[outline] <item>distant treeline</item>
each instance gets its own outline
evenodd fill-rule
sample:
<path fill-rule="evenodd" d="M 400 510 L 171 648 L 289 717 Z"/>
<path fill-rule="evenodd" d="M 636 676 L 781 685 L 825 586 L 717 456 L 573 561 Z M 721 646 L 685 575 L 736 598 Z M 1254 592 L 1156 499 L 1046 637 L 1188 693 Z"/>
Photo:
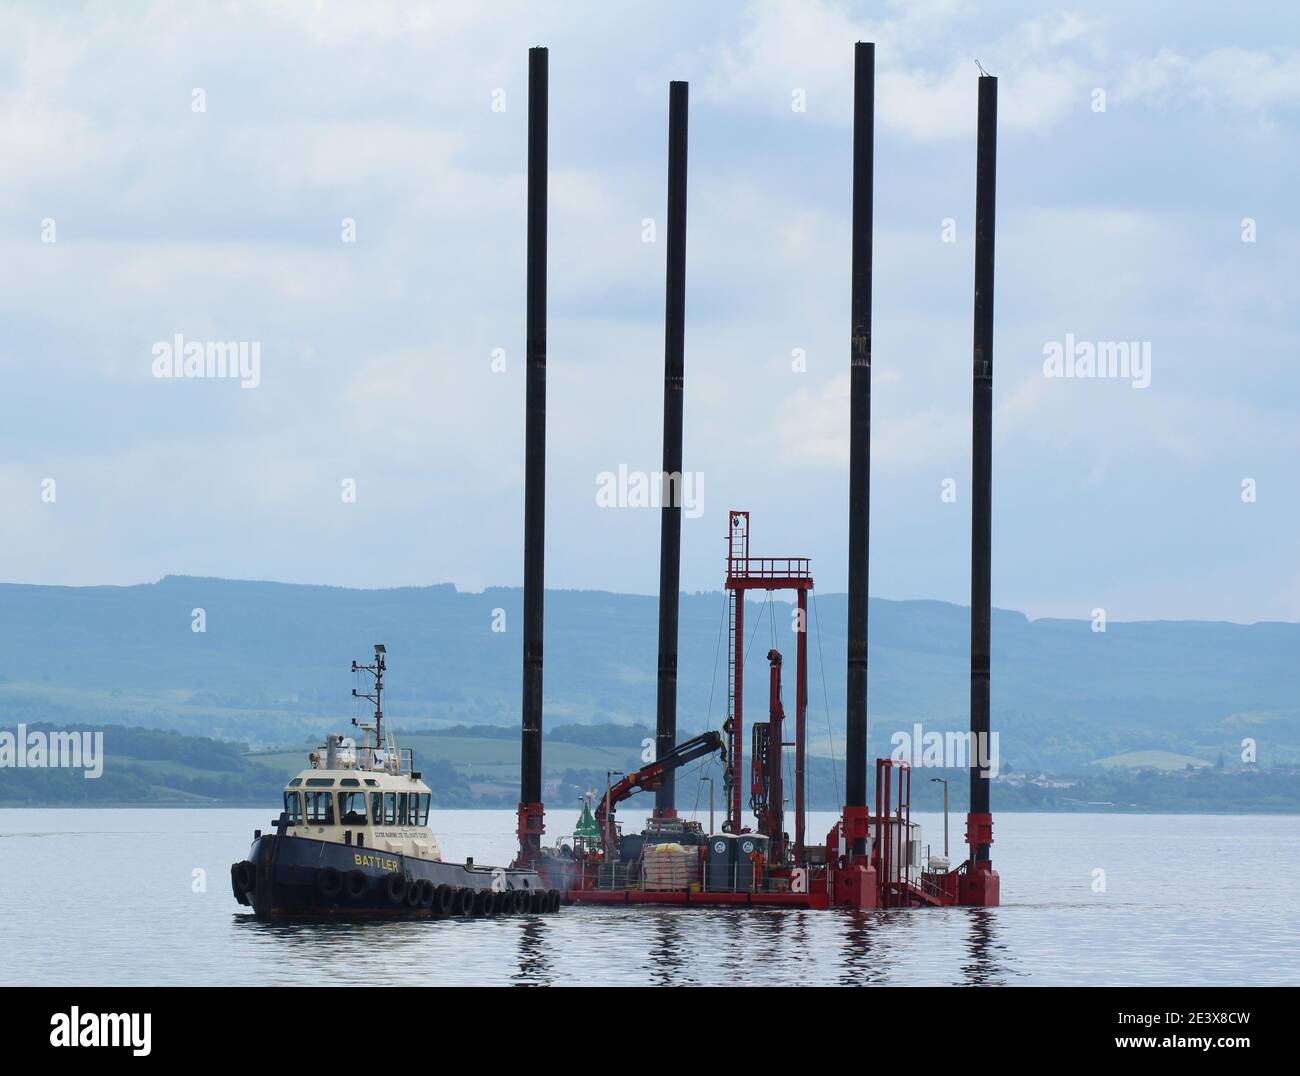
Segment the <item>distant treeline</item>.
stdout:
<path fill-rule="evenodd" d="M 0 806 L 116 805 L 203 806 L 274 806 L 290 773 L 250 758 L 245 745 L 172 732 L 114 725 L 61 728 L 47 722 L 28 725 L 28 732 L 102 731 L 105 758 L 102 777 L 86 780 L 81 770 L 0 767 Z M 1249 812 L 1300 812 L 1300 766 L 1227 769 L 1215 767 L 1174 771 L 1105 769 L 1056 779 L 1010 772 L 993 784 L 994 811 L 1134 811 L 1196 813 Z M 421 757 L 418 764 L 439 808 L 514 808 L 518 796 L 511 780 L 470 784 L 449 746 L 448 757 Z M 917 812 L 942 809 L 942 786 L 931 778 L 949 780 L 950 812 L 963 815 L 967 808 L 968 773 L 964 770 L 917 769 L 913 774 L 912 805 Z M 562 725 L 546 731 L 554 742 L 622 747 L 652 734 L 646 725 Z M 809 810 L 838 810 L 843 790 L 842 762 L 810 755 L 807 776 Z M 708 811 L 708 791 L 699 776 L 713 776 L 716 808 L 722 809 L 719 765 L 704 760 L 678 771 L 678 809 Z M 605 789 L 607 772 L 573 768 L 547 775 L 548 802 L 572 806 L 583 793 Z M 515 738 L 517 731 L 491 726 L 466 726 L 444 731 L 447 737 Z M 641 796 L 627 808 L 638 812 L 648 797 Z M 787 796 L 794 790 L 787 760 Z"/>

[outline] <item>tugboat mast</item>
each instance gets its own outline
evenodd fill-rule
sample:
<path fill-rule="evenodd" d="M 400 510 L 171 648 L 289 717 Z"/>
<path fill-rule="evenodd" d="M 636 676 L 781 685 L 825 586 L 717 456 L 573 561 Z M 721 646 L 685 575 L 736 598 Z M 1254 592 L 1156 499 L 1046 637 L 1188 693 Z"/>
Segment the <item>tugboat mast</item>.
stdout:
<path fill-rule="evenodd" d="M 373 746 L 377 751 L 383 747 L 382 730 L 382 679 L 385 668 L 385 660 L 386 648 L 384 644 L 374 644 L 375 657 L 373 665 L 358 664 L 354 659 L 352 663 L 352 672 L 365 671 L 373 675 L 375 683 L 373 693 L 358 692 L 355 688 L 351 690 L 353 697 L 367 699 L 374 704 L 374 726 L 361 725 L 355 717 L 351 723 L 366 732 L 373 731 L 375 738 Z"/>

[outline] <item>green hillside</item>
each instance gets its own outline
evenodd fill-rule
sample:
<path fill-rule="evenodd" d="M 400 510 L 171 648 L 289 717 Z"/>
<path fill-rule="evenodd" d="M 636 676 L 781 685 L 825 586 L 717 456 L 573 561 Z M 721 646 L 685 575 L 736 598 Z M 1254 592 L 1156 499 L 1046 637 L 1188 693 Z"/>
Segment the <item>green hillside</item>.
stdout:
<path fill-rule="evenodd" d="M 0 720 L 151 727 L 246 743 L 255 749 L 311 741 L 355 715 L 349 666 L 379 640 L 389 647 L 389 718 L 415 732 L 458 725 L 514 727 L 519 720 L 520 590 L 505 588 L 462 594 L 449 585 L 374 591 L 169 576 L 156 584 L 125 587 L 0 586 Z M 1076 772 L 1093 761 L 1137 751 L 1236 761 L 1246 738 L 1255 740 L 1260 763 L 1300 761 L 1300 625 L 1184 622 L 1111 623 L 1105 633 L 1093 632 L 1088 621 L 1030 620 L 1017 613 L 995 610 L 993 621 L 993 719 L 1004 762 L 1022 770 Z M 547 728 L 570 724 L 653 724 L 657 602 L 651 597 L 560 590 L 547 594 L 545 696 Z M 891 734 L 921 721 L 928 730 L 962 729 L 966 724 L 968 611 L 940 602 L 872 600 L 870 639 L 871 751 L 888 754 Z M 683 734 L 719 724 L 725 696 L 725 647 L 719 648 L 724 596 L 717 592 L 682 596 L 678 718 Z M 822 755 L 842 750 L 846 598 L 833 594 L 817 597 L 810 620 L 810 730 Z M 747 673 L 752 716 L 764 711 L 765 653 L 771 644 L 793 653 L 788 605 L 750 605 Z M 574 756 L 577 768 L 605 769 L 600 756 Z M 478 759 L 487 768 L 506 765 L 508 752 Z M 191 631 L 194 609 L 203 609 L 207 631 Z M 493 631 L 496 609 L 504 610 L 506 631 Z"/>

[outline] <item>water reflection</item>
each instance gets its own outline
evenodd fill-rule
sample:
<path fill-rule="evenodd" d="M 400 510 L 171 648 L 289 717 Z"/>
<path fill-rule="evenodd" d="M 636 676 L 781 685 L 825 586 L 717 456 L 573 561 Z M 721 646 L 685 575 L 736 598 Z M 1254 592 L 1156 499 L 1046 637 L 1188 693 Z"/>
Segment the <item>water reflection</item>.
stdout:
<path fill-rule="evenodd" d="M 717 961 L 725 981 L 742 982 L 746 980 L 756 961 L 749 949 L 745 935 L 747 913 L 736 909 L 711 909 L 704 912 L 705 920 L 710 926 L 721 923 L 726 928 L 719 938 L 721 942 L 721 952 Z"/>
<path fill-rule="evenodd" d="M 251 914 L 236 913 L 231 918 L 236 930 L 248 931 L 250 938 L 281 942 L 292 948 L 305 945 L 315 948 L 325 947 L 341 950 L 348 948 L 355 939 L 373 925 L 365 920 L 303 919 L 272 921 L 259 920 Z"/>
<path fill-rule="evenodd" d="M 548 919 L 538 916 L 529 916 L 519 922 L 517 969 L 512 976 L 512 981 L 518 985 L 552 985 L 555 979 L 550 954 Z"/>
<path fill-rule="evenodd" d="M 964 985 L 1004 985 L 1006 981 L 1006 970 L 1001 961 L 1003 947 L 998 941 L 996 926 L 996 912 L 987 908 L 971 908 L 965 910 L 967 918 L 966 949 L 968 959 L 961 967 Z"/>
<path fill-rule="evenodd" d="M 814 944 L 810 930 L 808 914 L 803 912 L 796 912 L 789 915 L 781 925 L 785 955 L 782 962 L 787 981 L 794 983 L 804 984 L 814 981 L 809 974 L 811 970 Z"/>
<path fill-rule="evenodd" d="M 300 977 L 304 963 L 346 969 L 341 982 L 363 977 L 382 982 L 469 983 L 496 980 L 525 985 L 610 981 L 611 961 L 635 937 L 634 958 L 617 966 L 617 979 L 659 986 L 740 983 L 833 983 L 846 986 L 939 982 L 967 985 L 1001 985 L 1014 977 L 1014 956 L 1003 942 L 997 909 L 910 910 L 676 909 L 643 906 L 617 909 L 566 909 L 558 916 L 528 916 L 513 920 L 450 919 L 437 921 L 299 921 L 266 923 L 242 913 L 231 918 L 237 941 L 260 952 L 252 956 L 254 966 L 268 970 L 272 979 Z"/>
<path fill-rule="evenodd" d="M 882 926 L 882 918 L 894 913 L 851 909 L 832 910 L 816 913 L 838 918 L 842 934 L 842 959 L 837 981 L 841 985 L 870 985 L 886 982 L 888 969 L 873 939 Z"/>
<path fill-rule="evenodd" d="M 650 978 L 650 985 L 673 985 L 691 982 L 681 931 L 678 924 L 678 914 L 669 910 L 651 912 L 642 912 L 651 916 L 651 932 L 653 940 L 647 955 L 646 970 Z"/>

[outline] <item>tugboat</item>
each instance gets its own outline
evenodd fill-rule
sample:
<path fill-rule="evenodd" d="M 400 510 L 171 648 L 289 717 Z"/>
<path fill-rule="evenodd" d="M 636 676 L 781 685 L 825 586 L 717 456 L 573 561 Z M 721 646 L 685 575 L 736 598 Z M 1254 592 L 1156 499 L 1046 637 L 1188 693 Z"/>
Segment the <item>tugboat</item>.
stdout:
<path fill-rule="evenodd" d="M 291 779 L 283 790 L 284 808 L 274 823 L 274 833 L 255 832 L 248 858 L 231 865 L 231 884 L 236 901 L 253 909 L 257 919 L 398 917 L 414 918 L 557 912 L 561 901 L 560 891 L 546 888 L 536 870 L 444 863 L 436 838 L 427 825 L 432 793 L 413 766 L 413 751 L 399 749 L 391 733 L 384 734 L 382 704 L 386 646 L 376 643 L 373 665 L 352 664 L 352 671 L 373 676 L 374 692 L 351 693 L 374 704 L 373 725 L 353 721 L 363 735 L 360 747 L 351 737 L 329 734 L 323 749 L 309 754 L 310 766 Z"/>

